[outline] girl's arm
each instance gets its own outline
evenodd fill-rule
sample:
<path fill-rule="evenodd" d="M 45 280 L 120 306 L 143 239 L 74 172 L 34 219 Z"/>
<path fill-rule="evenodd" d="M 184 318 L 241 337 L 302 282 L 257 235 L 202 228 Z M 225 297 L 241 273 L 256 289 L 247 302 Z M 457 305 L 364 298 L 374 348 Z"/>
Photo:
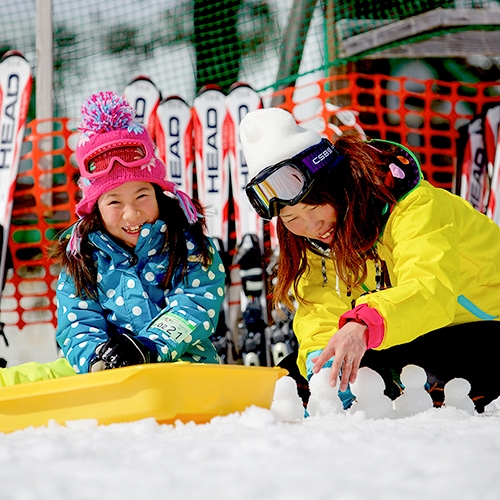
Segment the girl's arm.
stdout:
<path fill-rule="evenodd" d="M 95 356 L 96 348 L 108 340 L 107 330 L 108 326 L 101 304 L 93 300 L 87 300 L 76 296 L 74 282 L 65 272 L 61 271 L 56 289 L 58 324 L 56 332 L 56 339 L 64 354 L 76 373 L 85 373 L 89 371 L 89 363 Z"/>

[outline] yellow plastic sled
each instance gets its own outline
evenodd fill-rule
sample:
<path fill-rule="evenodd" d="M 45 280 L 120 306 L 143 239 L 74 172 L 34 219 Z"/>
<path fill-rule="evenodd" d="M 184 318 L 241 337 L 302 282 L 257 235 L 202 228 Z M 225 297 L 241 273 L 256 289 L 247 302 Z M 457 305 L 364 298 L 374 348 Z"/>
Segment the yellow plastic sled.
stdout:
<path fill-rule="evenodd" d="M 0 388 L 0 432 L 10 432 L 32 426 L 43 426 L 52 420 L 62 424 L 70 420 L 95 419 L 101 424 L 126 422 L 153 417 L 160 423 L 172 423 L 176 421 L 205 423 L 215 416 L 241 411 L 252 405 L 270 409 L 276 381 L 287 373 L 285 369 L 235 365 L 221 365 L 178 363 L 140 365 L 75 376 Z"/>

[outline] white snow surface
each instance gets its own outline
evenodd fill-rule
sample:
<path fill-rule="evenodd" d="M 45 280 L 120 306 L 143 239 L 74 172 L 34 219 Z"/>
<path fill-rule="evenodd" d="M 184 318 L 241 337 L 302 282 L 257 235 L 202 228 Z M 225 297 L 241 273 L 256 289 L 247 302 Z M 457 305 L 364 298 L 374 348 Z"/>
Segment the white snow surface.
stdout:
<path fill-rule="evenodd" d="M 482 415 L 452 408 L 433 408 L 410 417 L 367 419 L 364 412 L 347 412 L 318 415 L 291 422 L 279 421 L 270 410 L 251 406 L 243 412 L 214 418 L 207 424 L 184 423 L 178 422 L 173 425 L 159 424 L 153 419 L 103 426 L 91 420 L 72 421 L 63 426 L 52 422 L 46 427 L 26 429 L 8 434 L 0 434 L 0 499 L 5 500 L 149 499 L 271 499 L 400 500 L 423 499 L 496 500 L 500 499 L 500 405 L 494 401 Z"/>

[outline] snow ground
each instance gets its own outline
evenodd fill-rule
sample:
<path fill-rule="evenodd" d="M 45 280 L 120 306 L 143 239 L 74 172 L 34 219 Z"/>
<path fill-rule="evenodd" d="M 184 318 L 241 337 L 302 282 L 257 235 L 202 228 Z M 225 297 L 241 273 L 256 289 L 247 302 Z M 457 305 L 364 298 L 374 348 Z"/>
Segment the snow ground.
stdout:
<path fill-rule="evenodd" d="M 270 410 L 252 407 L 241 413 L 215 418 L 208 424 L 178 423 L 174 425 L 157 424 L 154 419 L 104 426 L 89 420 L 74 421 L 62 426 L 52 423 L 42 428 L 29 428 L 9 434 L 0 434 L 0 499 L 7 500 L 149 499 L 196 499 L 207 498 L 249 500 L 257 499 L 414 500 L 473 500 L 498 500 L 500 496 L 500 406 L 494 402 L 486 413 L 473 415 L 451 408 L 431 409 L 413 416 L 399 419 L 366 419 L 364 413 L 345 413 L 311 417 L 295 422 L 278 421 Z"/>

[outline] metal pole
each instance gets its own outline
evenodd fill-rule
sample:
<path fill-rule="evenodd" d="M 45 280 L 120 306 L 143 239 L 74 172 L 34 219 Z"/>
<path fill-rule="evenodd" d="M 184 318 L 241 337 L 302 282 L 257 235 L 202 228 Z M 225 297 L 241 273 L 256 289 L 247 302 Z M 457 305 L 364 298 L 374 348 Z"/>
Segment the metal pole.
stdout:
<path fill-rule="evenodd" d="M 50 134 L 53 130 L 53 124 L 51 120 L 53 117 L 53 39 L 52 0 L 36 0 L 36 41 L 37 53 L 36 76 L 36 120 L 46 120 L 46 122 L 38 123 L 36 131 L 42 134 Z M 48 171 L 52 170 L 53 160 L 51 153 L 53 149 L 53 137 L 49 135 L 40 140 L 38 144 L 39 150 L 45 153 L 40 160 L 41 167 Z M 48 199 L 52 200 L 51 194 Z"/>
<path fill-rule="evenodd" d="M 37 53 L 36 76 L 36 118 L 40 119 L 53 118 L 53 34 L 52 11 L 52 0 L 36 0 L 36 41 Z"/>
<path fill-rule="evenodd" d="M 280 58 L 280 64 L 276 80 L 278 82 L 293 76 L 297 75 L 300 65 L 308 31 L 316 4 L 316 0 L 294 0 L 288 22 L 288 26 L 286 30 L 282 45 L 282 50 Z M 287 87 L 291 87 L 295 85 L 296 77 L 291 81 L 277 86 L 275 90 L 279 90 Z M 277 106 L 283 102 L 283 97 L 274 97 L 271 102 L 271 106 Z"/>

